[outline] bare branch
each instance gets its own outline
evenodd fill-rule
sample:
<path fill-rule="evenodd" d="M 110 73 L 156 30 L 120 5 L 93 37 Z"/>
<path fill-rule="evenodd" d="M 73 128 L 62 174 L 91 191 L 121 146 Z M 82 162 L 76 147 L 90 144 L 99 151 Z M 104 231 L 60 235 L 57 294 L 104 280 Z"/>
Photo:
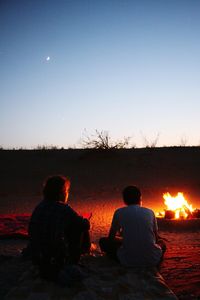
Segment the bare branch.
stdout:
<path fill-rule="evenodd" d="M 84 136 L 81 142 L 84 148 L 101 149 L 107 150 L 110 149 L 119 149 L 128 148 L 131 137 L 124 137 L 124 139 L 122 140 L 116 141 L 112 141 L 108 131 L 101 131 L 95 130 L 95 134 L 89 136 L 86 130 L 84 132 Z"/>

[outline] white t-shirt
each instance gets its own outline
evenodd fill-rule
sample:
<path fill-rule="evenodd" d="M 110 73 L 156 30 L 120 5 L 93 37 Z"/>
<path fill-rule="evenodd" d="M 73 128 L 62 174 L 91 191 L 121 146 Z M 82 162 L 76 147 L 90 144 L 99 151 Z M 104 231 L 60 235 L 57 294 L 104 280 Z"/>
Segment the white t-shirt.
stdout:
<path fill-rule="evenodd" d="M 117 232 L 121 231 L 121 234 L 123 238 L 123 242 L 117 253 L 117 255 L 122 265 L 133 267 L 152 266 L 156 266 L 159 262 L 162 255 L 162 251 L 159 245 L 156 244 L 156 237 L 155 233 L 157 233 L 157 223 L 154 212 L 148 208 L 142 207 L 139 205 L 130 205 L 125 207 L 117 209 L 114 214 L 110 231 L 110 237 L 114 238 Z"/>

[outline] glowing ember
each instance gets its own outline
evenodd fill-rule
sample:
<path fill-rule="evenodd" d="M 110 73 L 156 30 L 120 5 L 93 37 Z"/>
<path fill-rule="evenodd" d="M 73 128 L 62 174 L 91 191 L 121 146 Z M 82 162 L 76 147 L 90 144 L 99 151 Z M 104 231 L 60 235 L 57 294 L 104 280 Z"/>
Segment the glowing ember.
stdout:
<path fill-rule="evenodd" d="M 163 199 L 164 197 L 166 207 L 165 212 L 160 212 L 156 215 L 159 217 L 172 218 L 179 219 L 183 219 L 192 218 L 195 211 L 196 210 L 192 208 L 192 205 L 188 204 L 188 203 L 183 194 L 184 193 L 179 192 L 175 197 L 171 196 L 170 193 L 167 193 L 163 194 Z"/>

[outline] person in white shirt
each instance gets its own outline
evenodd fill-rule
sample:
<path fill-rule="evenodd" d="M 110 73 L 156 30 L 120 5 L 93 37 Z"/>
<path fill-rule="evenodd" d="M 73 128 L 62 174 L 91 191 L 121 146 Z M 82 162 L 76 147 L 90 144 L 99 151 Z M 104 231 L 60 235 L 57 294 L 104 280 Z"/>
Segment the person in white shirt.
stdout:
<path fill-rule="evenodd" d="M 127 267 L 154 267 L 159 265 L 162 260 L 166 247 L 164 241 L 159 237 L 158 232 L 157 221 L 154 212 L 150 209 L 142 207 L 141 194 L 140 190 L 134 186 L 128 186 L 123 191 L 123 199 L 126 206 L 118 209 L 114 213 L 113 218 L 108 237 L 101 238 L 99 242 L 101 250 L 111 257 L 119 261 L 123 265 Z"/>

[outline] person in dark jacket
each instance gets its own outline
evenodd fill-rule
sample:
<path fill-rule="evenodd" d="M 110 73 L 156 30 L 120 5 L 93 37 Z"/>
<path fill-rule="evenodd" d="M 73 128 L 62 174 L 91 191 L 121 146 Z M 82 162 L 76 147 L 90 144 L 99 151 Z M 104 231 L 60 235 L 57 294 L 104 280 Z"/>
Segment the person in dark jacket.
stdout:
<path fill-rule="evenodd" d="M 31 254 L 33 263 L 39 267 L 40 275 L 44 278 L 52 280 L 56 280 L 57 276 L 64 266 L 78 264 L 81 254 L 90 251 L 90 240 L 89 233 L 90 225 L 89 220 L 85 219 L 79 215 L 67 204 L 70 182 L 66 177 L 58 175 L 50 177 L 46 180 L 43 190 L 43 199 L 36 207 L 33 212 L 30 220 L 28 232 L 29 232 Z"/>

